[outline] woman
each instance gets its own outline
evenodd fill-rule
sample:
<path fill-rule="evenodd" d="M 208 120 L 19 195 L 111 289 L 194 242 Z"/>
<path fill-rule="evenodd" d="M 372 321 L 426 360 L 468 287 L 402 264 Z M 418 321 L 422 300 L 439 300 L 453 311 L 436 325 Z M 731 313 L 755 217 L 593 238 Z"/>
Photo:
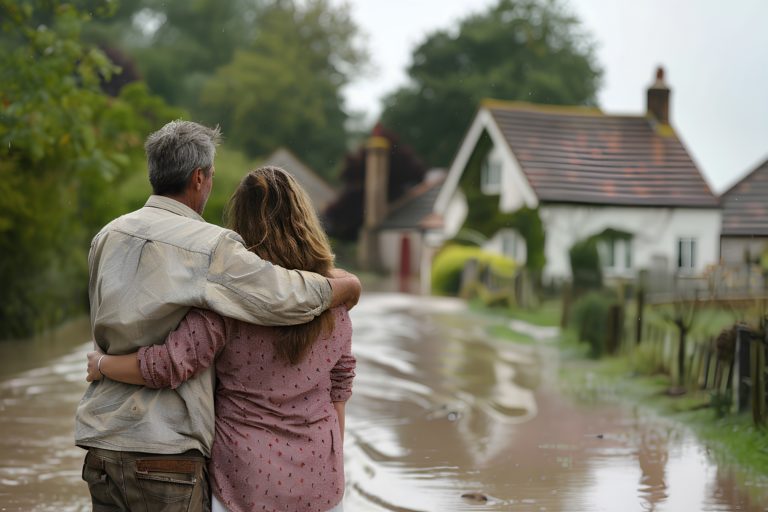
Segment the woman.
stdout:
<path fill-rule="evenodd" d="M 351 324 L 345 307 L 327 311 L 307 324 L 289 327 L 262 327 L 218 316 L 210 311 L 192 309 L 163 345 L 144 347 L 134 354 L 114 356 L 94 352 L 88 353 L 88 380 L 110 379 L 153 387 L 175 387 L 215 363 L 217 382 L 215 397 L 216 429 L 209 468 L 213 495 L 213 511 L 340 511 L 344 485 L 343 453 L 344 405 L 350 394 L 356 359 L 351 354 Z M 276 167 L 263 167 L 247 174 L 231 197 L 227 210 L 228 225 L 242 236 L 247 246 L 263 259 L 287 268 L 313 271 L 328 276 L 333 270 L 333 253 L 306 193 L 288 172 Z"/>

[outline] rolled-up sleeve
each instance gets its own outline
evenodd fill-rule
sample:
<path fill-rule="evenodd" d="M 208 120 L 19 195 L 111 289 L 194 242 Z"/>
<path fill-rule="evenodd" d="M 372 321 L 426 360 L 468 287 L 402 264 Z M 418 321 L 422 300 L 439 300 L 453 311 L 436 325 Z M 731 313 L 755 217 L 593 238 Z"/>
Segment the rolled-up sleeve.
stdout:
<path fill-rule="evenodd" d="M 351 345 L 352 331 L 352 325 L 346 308 L 340 307 L 336 311 L 335 335 L 343 338 L 343 348 L 341 356 L 331 371 L 331 401 L 336 402 L 348 401 L 352 393 L 352 384 L 355 376 L 356 360 L 352 353 Z"/>
<path fill-rule="evenodd" d="M 212 255 L 207 277 L 204 301 L 206 308 L 225 316 L 260 325 L 276 326 L 301 324 L 310 321 L 328 308 L 332 299 L 332 291 L 328 279 L 315 273 L 285 269 L 265 261 L 246 249 L 238 235 L 233 232 L 225 232 L 221 237 Z"/>
<path fill-rule="evenodd" d="M 139 368 L 148 388 L 176 388 L 186 381 L 213 365 L 216 356 L 224 346 L 226 339 L 226 325 L 224 319 L 213 312 L 196 309 L 191 309 L 176 329 L 168 335 L 164 344 L 141 347 L 138 352 Z"/>

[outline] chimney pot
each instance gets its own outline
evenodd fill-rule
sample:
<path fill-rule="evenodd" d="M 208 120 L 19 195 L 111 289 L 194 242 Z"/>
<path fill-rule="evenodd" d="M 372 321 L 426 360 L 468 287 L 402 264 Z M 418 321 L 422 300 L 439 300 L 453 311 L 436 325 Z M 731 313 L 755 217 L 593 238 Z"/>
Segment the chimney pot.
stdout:
<path fill-rule="evenodd" d="M 670 122 L 669 109 L 670 98 L 671 92 L 664 79 L 665 73 L 663 67 L 659 66 L 656 71 L 656 80 L 647 90 L 647 115 L 654 118 L 658 123 L 667 124 Z"/>

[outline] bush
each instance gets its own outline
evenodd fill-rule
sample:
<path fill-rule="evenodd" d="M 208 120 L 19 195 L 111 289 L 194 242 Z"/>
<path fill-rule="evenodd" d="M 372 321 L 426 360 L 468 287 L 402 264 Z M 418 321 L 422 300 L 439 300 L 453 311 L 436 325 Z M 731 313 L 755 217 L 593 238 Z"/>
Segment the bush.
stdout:
<path fill-rule="evenodd" d="M 438 295 L 458 295 L 461 285 L 461 278 L 464 267 L 469 260 L 475 259 L 482 265 L 488 265 L 492 271 L 498 274 L 512 276 L 516 267 L 515 262 L 511 259 L 498 254 L 485 251 L 478 247 L 458 245 L 446 245 L 436 256 L 433 263 L 431 276 L 432 292 Z"/>
<path fill-rule="evenodd" d="M 572 324 L 577 330 L 579 341 L 588 343 L 590 347 L 590 356 L 596 358 L 601 356 L 606 348 L 607 327 L 610 307 L 615 301 L 615 297 L 604 291 L 594 291 L 586 294 L 578 299 L 573 306 Z"/>
<path fill-rule="evenodd" d="M 596 238 L 593 237 L 576 243 L 570 249 L 569 254 L 573 278 L 573 286 L 576 291 L 601 289 L 602 285 L 602 273 Z"/>

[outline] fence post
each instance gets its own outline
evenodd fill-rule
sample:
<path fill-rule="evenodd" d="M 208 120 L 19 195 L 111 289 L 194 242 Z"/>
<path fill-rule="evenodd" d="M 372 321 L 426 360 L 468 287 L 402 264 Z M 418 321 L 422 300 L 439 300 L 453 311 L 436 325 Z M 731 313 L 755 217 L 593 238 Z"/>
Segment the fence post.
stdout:
<path fill-rule="evenodd" d="M 642 270 L 638 278 L 637 301 L 637 311 L 635 339 L 635 344 L 640 344 L 642 340 L 645 303 L 646 286 L 645 285 L 647 275 L 647 271 Z"/>
<path fill-rule="evenodd" d="M 749 376 L 750 370 L 750 340 L 751 334 L 748 327 L 743 324 L 739 324 L 736 328 L 736 338 L 733 370 L 731 374 L 733 399 L 732 412 L 738 413 L 744 410 L 749 402 L 750 380 Z"/>
<path fill-rule="evenodd" d="M 565 330 L 568 326 L 570 318 L 570 312 L 572 305 L 574 293 L 573 292 L 573 283 L 567 283 L 563 289 L 562 305 L 560 325 L 561 329 Z"/>
<path fill-rule="evenodd" d="M 606 349 L 607 353 L 612 355 L 615 354 L 620 343 L 622 330 L 622 306 L 619 304 L 612 304 L 609 308 L 606 343 Z"/>
<path fill-rule="evenodd" d="M 751 347 L 752 364 L 751 365 L 752 401 L 753 423 L 758 426 L 763 426 L 765 421 L 766 404 L 765 381 L 765 348 L 764 343 L 765 335 L 762 338 L 756 337 L 752 340 Z"/>
<path fill-rule="evenodd" d="M 479 261 L 475 259 L 470 259 L 465 264 L 462 270 L 459 293 L 459 296 L 465 299 L 470 298 L 477 288 L 480 274 Z"/>

